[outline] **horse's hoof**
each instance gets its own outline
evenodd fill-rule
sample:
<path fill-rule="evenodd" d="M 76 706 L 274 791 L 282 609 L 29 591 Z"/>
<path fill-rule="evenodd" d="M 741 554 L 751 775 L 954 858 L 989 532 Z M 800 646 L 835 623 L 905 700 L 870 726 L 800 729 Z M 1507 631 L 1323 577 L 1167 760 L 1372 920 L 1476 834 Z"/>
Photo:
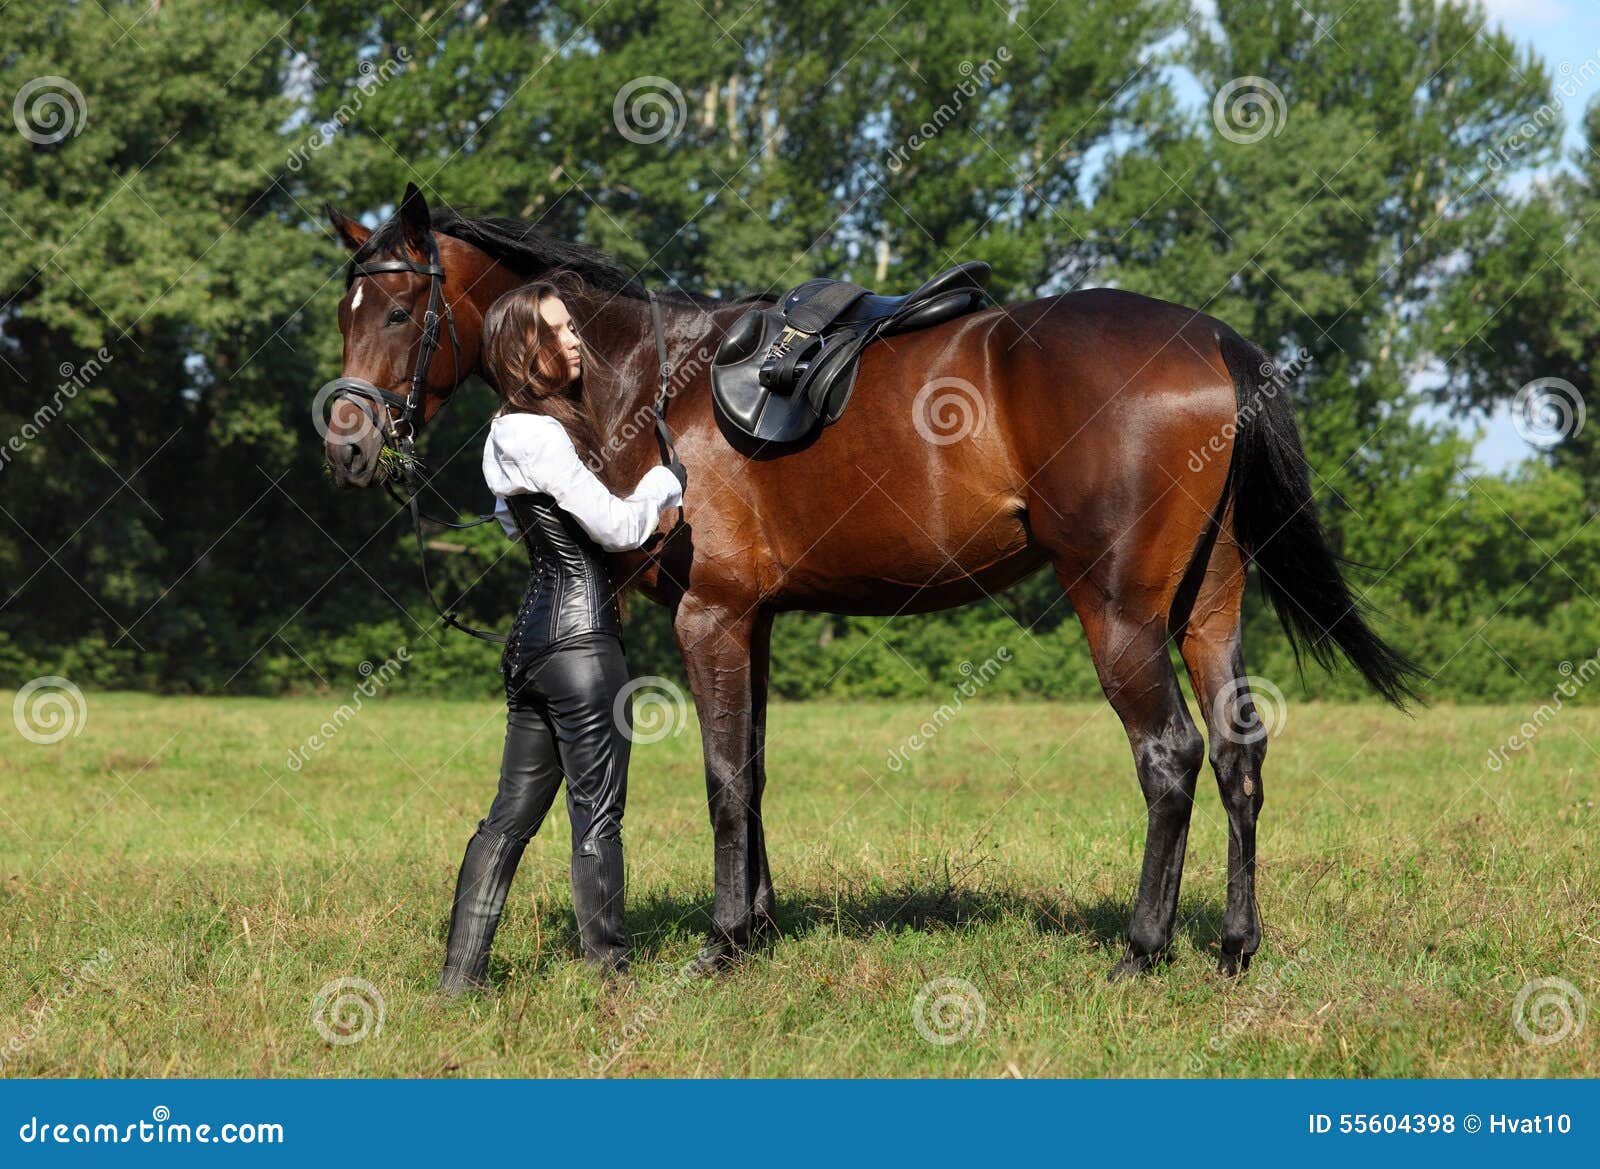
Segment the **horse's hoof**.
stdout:
<path fill-rule="evenodd" d="M 494 996 L 495 988 L 490 984 L 464 980 L 444 980 L 435 988 L 435 995 L 441 1001 L 452 1003 L 470 1002 L 488 999 Z"/>
<path fill-rule="evenodd" d="M 584 968 L 608 990 L 635 988 L 638 984 L 638 979 L 627 959 L 615 960 L 597 960 L 586 958 L 583 964 Z"/>
<path fill-rule="evenodd" d="M 696 978 L 708 978 L 724 972 L 731 968 L 736 962 L 736 954 L 723 944 L 707 943 L 691 961 L 686 968 L 687 975 Z"/>
<path fill-rule="evenodd" d="M 1152 955 L 1127 955 L 1108 972 L 1107 980 L 1113 982 L 1129 979 L 1145 973 L 1155 966 L 1157 959 Z"/>
<path fill-rule="evenodd" d="M 1247 952 L 1239 953 L 1231 953 L 1224 949 L 1219 957 L 1218 968 L 1218 973 L 1226 977 L 1239 977 L 1247 972 L 1253 954 Z"/>

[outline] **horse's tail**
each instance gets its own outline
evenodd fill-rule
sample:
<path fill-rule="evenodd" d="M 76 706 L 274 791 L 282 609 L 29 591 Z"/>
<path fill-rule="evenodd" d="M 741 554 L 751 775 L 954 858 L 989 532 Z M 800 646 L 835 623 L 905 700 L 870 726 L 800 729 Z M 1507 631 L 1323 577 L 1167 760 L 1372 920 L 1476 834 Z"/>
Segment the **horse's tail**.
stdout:
<path fill-rule="evenodd" d="M 1221 353 L 1234 380 L 1238 405 L 1232 468 L 1235 536 L 1258 569 L 1259 577 L 1299 660 L 1302 646 L 1326 669 L 1342 654 L 1389 701 L 1401 709 L 1418 698 L 1410 682 L 1421 673 L 1415 665 L 1371 630 L 1341 573 L 1342 558 L 1333 551 L 1318 517 L 1309 482 L 1309 469 L 1287 393 L 1269 353 L 1231 333 L 1219 337 Z"/>

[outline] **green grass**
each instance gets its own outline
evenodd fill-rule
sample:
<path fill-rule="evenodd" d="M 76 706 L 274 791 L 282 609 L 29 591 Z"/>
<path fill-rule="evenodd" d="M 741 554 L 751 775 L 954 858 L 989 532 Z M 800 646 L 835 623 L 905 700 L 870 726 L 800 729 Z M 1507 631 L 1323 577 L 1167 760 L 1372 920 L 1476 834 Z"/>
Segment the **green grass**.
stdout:
<path fill-rule="evenodd" d="M 1600 712 L 1569 707 L 1500 773 L 1486 771 L 1487 754 L 1532 713 L 1521 707 L 1439 708 L 1414 721 L 1376 706 L 1295 705 L 1267 760 L 1259 885 L 1266 940 L 1250 975 L 1235 983 L 1215 975 L 1227 833 L 1208 769 L 1196 804 L 1173 963 L 1139 980 L 1109 984 L 1142 849 L 1144 812 L 1121 727 L 1105 705 L 971 703 L 898 773 L 885 764 L 936 704 L 811 704 L 774 707 L 766 817 L 782 935 L 735 970 L 709 982 L 680 979 L 709 913 L 711 845 L 696 729 L 635 749 L 626 832 L 637 983 L 614 988 L 575 961 L 562 803 L 524 858 L 490 968 L 500 992 L 475 1004 L 444 1003 L 433 992 L 460 851 L 493 794 L 504 717 L 501 705 L 393 699 L 367 706 L 296 774 L 285 763 L 342 698 L 192 700 L 91 693 L 81 735 L 39 746 L 10 731 L 0 754 L 0 1074 L 38 1076 L 536 1076 L 635 1075 L 758 1076 L 1524 1076 L 1600 1074 L 1600 1017 L 1555 1044 L 1528 1043 L 1513 1026 L 1513 1000 L 1531 978 L 1561 977 L 1600 1007 L 1596 801 Z M 316 992 L 342 976 L 368 980 L 383 998 L 383 1025 L 356 1043 L 332 1044 L 311 1023 Z M 939 978 L 965 979 L 982 1002 L 982 1023 L 951 1044 L 928 1043 L 913 1021 L 918 990 Z"/>

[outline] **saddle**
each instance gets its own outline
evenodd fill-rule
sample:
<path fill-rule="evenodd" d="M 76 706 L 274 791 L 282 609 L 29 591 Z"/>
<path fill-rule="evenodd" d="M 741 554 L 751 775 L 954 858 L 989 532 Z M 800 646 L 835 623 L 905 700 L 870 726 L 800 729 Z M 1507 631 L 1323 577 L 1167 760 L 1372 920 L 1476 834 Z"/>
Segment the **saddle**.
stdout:
<path fill-rule="evenodd" d="M 710 369 L 714 400 L 728 422 L 751 438 L 780 444 L 800 440 L 839 418 L 853 390 L 860 355 L 873 340 L 939 325 L 980 307 L 991 271 L 989 264 L 976 260 L 950 268 L 903 296 L 884 296 L 850 282 L 819 278 L 797 285 L 771 307 L 753 309 L 736 320 L 720 344 Z"/>

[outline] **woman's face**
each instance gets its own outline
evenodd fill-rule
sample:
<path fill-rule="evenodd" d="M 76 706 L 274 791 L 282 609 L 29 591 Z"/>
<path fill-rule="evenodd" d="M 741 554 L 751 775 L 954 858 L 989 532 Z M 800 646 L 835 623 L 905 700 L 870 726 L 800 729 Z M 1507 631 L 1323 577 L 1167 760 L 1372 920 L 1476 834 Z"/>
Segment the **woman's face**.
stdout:
<path fill-rule="evenodd" d="M 560 298 L 551 296 L 543 299 L 539 306 L 541 321 L 553 332 L 558 347 L 567 360 L 569 379 L 575 380 L 582 374 L 581 344 L 573 322 L 566 306 Z"/>

